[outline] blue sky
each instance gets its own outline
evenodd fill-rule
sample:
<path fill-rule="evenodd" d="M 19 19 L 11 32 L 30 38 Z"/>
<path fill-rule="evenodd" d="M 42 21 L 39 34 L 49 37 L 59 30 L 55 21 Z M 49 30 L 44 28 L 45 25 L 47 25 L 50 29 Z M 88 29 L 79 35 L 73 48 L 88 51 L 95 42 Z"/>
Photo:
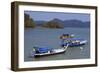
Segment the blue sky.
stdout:
<path fill-rule="evenodd" d="M 57 12 L 50 12 L 36 11 L 25 11 L 25 13 L 31 15 L 29 16 L 35 20 L 36 21 L 40 21 L 38 20 L 43 21 L 41 20 L 45 21 L 49 21 L 55 18 L 62 20 L 73 20 L 74 19 L 84 21 L 90 21 L 90 14 L 80 13 L 71 13 Z"/>

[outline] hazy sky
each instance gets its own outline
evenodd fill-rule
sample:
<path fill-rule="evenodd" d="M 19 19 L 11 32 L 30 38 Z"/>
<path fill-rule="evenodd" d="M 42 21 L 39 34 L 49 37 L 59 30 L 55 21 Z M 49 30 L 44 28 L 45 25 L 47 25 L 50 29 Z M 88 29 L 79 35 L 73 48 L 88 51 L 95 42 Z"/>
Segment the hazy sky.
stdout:
<path fill-rule="evenodd" d="M 40 20 L 47 21 L 51 20 L 55 18 L 62 20 L 68 20 L 75 19 L 83 21 L 90 21 L 90 14 L 80 13 L 70 13 L 56 12 L 44 12 L 40 11 L 42 12 L 38 11 L 25 11 L 25 13 L 30 15 L 30 17 L 37 21 Z"/>

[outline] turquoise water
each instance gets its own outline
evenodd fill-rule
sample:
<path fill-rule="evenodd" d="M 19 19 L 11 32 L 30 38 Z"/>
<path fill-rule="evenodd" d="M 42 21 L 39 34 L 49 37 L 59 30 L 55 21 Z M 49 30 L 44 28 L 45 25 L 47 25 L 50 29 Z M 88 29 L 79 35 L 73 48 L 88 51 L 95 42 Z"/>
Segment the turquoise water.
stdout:
<path fill-rule="evenodd" d="M 25 29 L 24 34 L 24 61 L 38 61 L 53 60 L 63 60 L 67 59 L 65 60 L 69 59 L 67 60 L 72 59 L 83 59 L 90 58 L 90 36 L 89 32 L 90 34 L 90 29 L 88 28 L 72 28 L 56 29 L 51 29 L 39 27 L 35 27 L 37 28 L 32 29 L 34 28 L 29 28 Z M 30 57 L 33 45 L 34 46 L 42 47 L 53 48 L 60 48 L 61 42 L 61 40 L 59 38 L 63 33 L 74 34 L 76 38 L 80 38 L 85 39 L 89 42 L 87 44 L 81 47 L 69 47 L 65 53 L 61 54 L 54 55 L 41 57 L 37 58 L 34 58 Z"/>

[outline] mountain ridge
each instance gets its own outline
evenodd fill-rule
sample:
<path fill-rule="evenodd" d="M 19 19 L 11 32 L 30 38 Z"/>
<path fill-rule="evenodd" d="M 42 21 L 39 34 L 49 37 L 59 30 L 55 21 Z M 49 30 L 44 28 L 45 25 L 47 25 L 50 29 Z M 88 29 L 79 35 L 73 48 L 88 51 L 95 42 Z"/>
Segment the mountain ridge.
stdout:
<path fill-rule="evenodd" d="M 90 22 L 88 21 L 83 21 L 75 19 L 67 20 L 62 20 L 55 18 L 55 19 L 48 21 L 42 21 L 44 20 L 39 21 L 35 21 L 35 22 L 38 26 L 42 26 L 43 24 L 51 21 L 60 23 L 60 25 L 61 23 L 63 27 L 76 27 L 85 28 L 89 28 L 90 26 Z"/>

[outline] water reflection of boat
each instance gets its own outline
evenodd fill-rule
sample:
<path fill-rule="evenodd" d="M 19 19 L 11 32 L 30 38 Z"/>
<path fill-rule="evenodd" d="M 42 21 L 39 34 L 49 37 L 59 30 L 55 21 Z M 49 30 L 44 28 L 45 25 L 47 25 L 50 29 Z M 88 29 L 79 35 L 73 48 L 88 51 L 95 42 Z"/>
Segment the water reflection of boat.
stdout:
<path fill-rule="evenodd" d="M 44 48 L 34 47 L 33 49 L 32 56 L 35 57 L 45 56 L 50 55 L 58 54 L 63 53 L 67 50 L 68 46 L 68 45 L 65 46 L 59 49 L 50 49 Z"/>

